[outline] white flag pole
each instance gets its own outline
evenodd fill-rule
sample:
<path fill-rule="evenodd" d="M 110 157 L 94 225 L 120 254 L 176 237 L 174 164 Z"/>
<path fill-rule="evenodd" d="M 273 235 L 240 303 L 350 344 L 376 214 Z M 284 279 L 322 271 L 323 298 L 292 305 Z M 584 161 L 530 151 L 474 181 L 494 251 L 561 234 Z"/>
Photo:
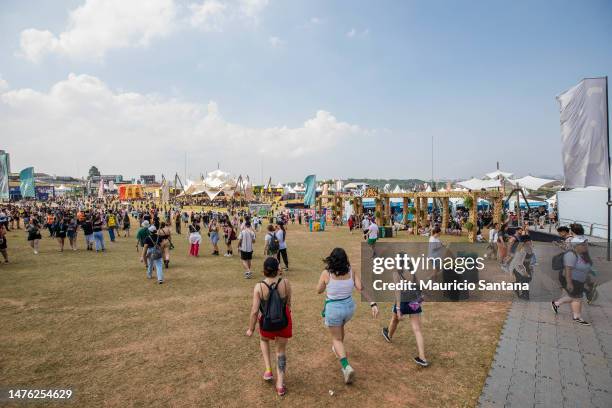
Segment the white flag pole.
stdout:
<path fill-rule="evenodd" d="M 608 156 L 609 176 L 612 176 L 612 162 L 610 154 L 610 143 L 609 120 L 609 115 L 608 92 L 608 78 L 606 75 L 605 80 L 606 85 L 605 88 L 606 116 L 607 142 L 608 152 Z M 612 198 L 611 190 L 612 186 L 608 184 L 608 199 L 607 203 L 608 215 L 607 244 L 607 261 L 611 261 L 611 220 Z M 610 184 L 610 182 L 612 181 L 608 180 Z"/>

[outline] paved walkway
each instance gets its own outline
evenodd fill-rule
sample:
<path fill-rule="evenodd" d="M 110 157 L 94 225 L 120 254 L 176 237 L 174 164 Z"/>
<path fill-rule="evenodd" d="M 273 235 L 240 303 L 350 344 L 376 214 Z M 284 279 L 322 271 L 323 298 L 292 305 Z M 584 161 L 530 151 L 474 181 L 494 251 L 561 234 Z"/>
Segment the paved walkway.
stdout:
<path fill-rule="evenodd" d="M 563 305 L 557 316 L 551 311 L 550 303 L 515 301 L 508 314 L 498 345 L 496 355 L 479 401 L 479 407 L 589 407 L 612 408 L 612 281 L 598 287 L 599 297 L 594 305 L 584 305 L 583 318 L 593 324 L 589 327 L 580 326 L 572 322 L 569 305 Z"/>

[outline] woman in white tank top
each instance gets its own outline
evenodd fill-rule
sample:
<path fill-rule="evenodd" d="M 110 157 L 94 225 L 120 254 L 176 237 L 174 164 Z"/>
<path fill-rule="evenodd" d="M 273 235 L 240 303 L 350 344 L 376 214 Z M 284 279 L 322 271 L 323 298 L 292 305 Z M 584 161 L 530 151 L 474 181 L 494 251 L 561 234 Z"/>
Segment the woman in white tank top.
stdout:
<path fill-rule="evenodd" d="M 355 303 L 352 297 L 354 289 L 362 293 L 363 297 L 369 301 L 374 319 L 378 314 L 378 307 L 370 298 L 369 294 L 362 292 L 363 287 L 359 276 L 353 274 L 346 252 L 341 248 L 335 248 L 325 260 L 327 267 L 321 274 L 316 291 L 320 294 L 326 291 L 326 298 L 322 315 L 332 338 L 332 350 L 340 362 L 345 383 L 352 383 L 354 376 L 354 369 L 349 365 L 343 340 L 345 335 L 344 326 L 353 316 L 355 309 Z"/>

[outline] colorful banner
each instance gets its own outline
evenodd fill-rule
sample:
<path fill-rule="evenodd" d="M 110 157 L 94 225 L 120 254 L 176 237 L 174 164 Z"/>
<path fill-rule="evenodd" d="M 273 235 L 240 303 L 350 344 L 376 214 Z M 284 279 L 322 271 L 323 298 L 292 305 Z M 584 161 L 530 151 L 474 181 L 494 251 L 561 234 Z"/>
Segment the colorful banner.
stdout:
<path fill-rule="evenodd" d="M 34 171 L 34 167 L 29 167 L 22 170 L 19 175 L 20 181 L 20 193 L 22 198 L 35 198 L 35 188 Z"/>
<path fill-rule="evenodd" d="M 122 200 L 129 200 L 140 199 L 144 197 L 143 193 L 142 186 L 137 184 L 131 184 L 127 185 L 120 185 L 118 189 L 119 193 L 119 198 Z"/>
<path fill-rule="evenodd" d="M 9 182 L 10 168 L 9 157 L 8 153 L 2 151 L 0 154 L 0 199 L 9 200 Z"/>
<path fill-rule="evenodd" d="M 304 205 L 312 208 L 315 206 L 316 190 L 316 175 L 308 175 L 304 181 L 305 186 Z"/>

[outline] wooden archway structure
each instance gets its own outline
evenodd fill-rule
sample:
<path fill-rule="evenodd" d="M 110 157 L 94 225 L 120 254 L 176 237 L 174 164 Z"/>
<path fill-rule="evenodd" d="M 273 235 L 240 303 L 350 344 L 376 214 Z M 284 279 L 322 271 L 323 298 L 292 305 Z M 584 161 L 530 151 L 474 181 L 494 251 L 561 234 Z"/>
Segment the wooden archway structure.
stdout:
<path fill-rule="evenodd" d="M 379 226 L 387 225 L 391 219 L 391 198 L 403 198 L 403 223 L 408 224 L 408 208 L 410 201 L 413 201 L 415 226 L 414 233 L 418 235 L 418 228 L 427 217 L 428 199 L 440 199 L 442 203 L 442 225 L 447 226 L 450 218 L 449 205 L 450 198 L 471 198 L 471 204 L 469 211 L 469 222 L 474 226 L 468 233 L 468 239 L 472 242 L 476 241 L 477 227 L 478 199 L 485 199 L 491 202 L 493 206 L 493 222 L 498 223 L 502 221 L 503 199 L 503 191 L 448 191 L 446 192 L 417 192 L 368 194 L 364 197 L 354 196 L 344 194 L 332 195 L 321 195 L 316 198 L 315 210 L 322 212 L 323 207 L 331 201 L 333 214 L 342 217 L 344 208 L 344 200 L 352 200 L 353 212 L 358 216 L 362 215 L 363 203 L 363 198 L 374 198 L 376 222 Z"/>
<path fill-rule="evenodd" d="M 476 241 L 477 232 L 476 223 L 477 225 L 478 199 L 485 199 L 493 203 L 493 222 L 498 223 L 502 221 L 503 198 L 503 193 L 498 191 L 470 191 L 466 192 L 458 191 L 448 191 L 446 192 L 419 192 L 397 193 L 384 193 L 380 194 L 380 199 L 376 201 L 376 207 L 377 221 L 384 225 L 390 220 L 391 211 L 390 198 L 403 198 L 403 222 L 405 225 L 408 221 L 408 208 L 409 200 L 413 200 L 414 204 L 414 220 L 415 224 L 414 233 L 418 235 L 418 228 L 427 217 L 428 199 L 440 199 L 442 202 L 442 226 L 448 225 L 450 216 L 449 209 L 449 202 L 450 198 L 471 198 L 471 205 L 469 209 L 469 221 L 474 227 L 468 232 L 468 236 L 470 243 Z"/>

